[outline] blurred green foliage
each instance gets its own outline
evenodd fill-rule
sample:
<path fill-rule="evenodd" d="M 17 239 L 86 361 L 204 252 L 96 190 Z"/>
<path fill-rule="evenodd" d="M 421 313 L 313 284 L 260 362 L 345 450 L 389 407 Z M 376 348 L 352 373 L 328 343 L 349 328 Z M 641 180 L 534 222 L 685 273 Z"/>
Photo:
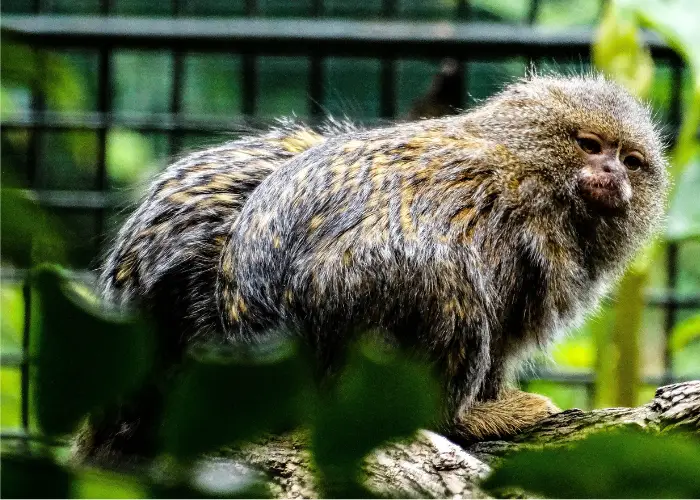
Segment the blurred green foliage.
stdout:
<path fill-rule="evenodd" d="M 48 436 L 71 433 L 84 416 L 118 400 L 126 398 L 142 384 L 155 363 L 155 342 L 150 329 L 144 324 L 100 310 L 99 301 L 86 290 L 79 291 L 76 285 L 67 283 L 59 267 L 44 265 L 35 269 L 29 279 L 32 287 L 31 331 L 33 344 L 30 348 L 30 355 L 36 363 L 32 381 L 33 408 L 41 431 Z"/>
<path fill-rule="evenodd" d="M 0 221 L 4 234 L 8 236 L 2 239 L 0 250 L 4 259 L 19 266 L 29 267 L 32 262 L 42 261 L 65 262 L 64 247 L 60 226 L 51 215 L 40 209 L 36 202 L 27 194 L 2 186 L 0 193 Z"/>
<path fill-rule="evenodd" d="M 700 184 L 700 153 L 696 152 L 679 174 L 676 182 L 675 195 L 671 203 L 669 211 L 669 220 L 666 235 L 669 240 L 678 241 L 695 240 L 700 239 L 700 205 L 697 201 L 698 188 Z"/>
<path fill-rule="evenodd" d="M 334 390 L 319 401 L 316 411 L 312 418 L 312 452 L 320 477 L 322 487 L 326 495 L 341 498 L 369 495 L 361 487 L 361 460 L 373 449 L 389 439 L 411 436 L 416 429 L 435 423 L 439 410 L 440 390 L 427 365 L 399 356 L 396 351 L 367 340 L 359 344 L 350 354 L 347 366 Z"/>
<path fill-rule="evenodd" d="M 65 468 L 60 466 L 48 456 L 26 456 L 22 454 L 16 454 L 2 453 L 2 472 L 0 489 L 4 498 L 69 498 L 71 494 L 71 485 L 73 481 L 73 474 Z"/>
<path fill-rule="evenodd" d="M 700 491 L 700 441 L 696 435 L 688 436 L 671 434 L 659 436 L 630 430 L 625 432 L 599 432 L 567 447 L 522 451 L 505 460 L 484 483 L 485 488 L 494 492 L 518 489 L 532 495 L 554 498 L 699 498 Z"/>
<path fill-rule="evenodd" d="M 166 482 L 152 477 L 126 477 L 126 486 L 116 476 L 101 483 L 101 495 L 109 495 L 111 484 L 117 489 L 116 495 L 143 493 L 160 496 L 223 494 L 219 491 L 202 491 L 194 483 L 190 466 L 201 454 L 260 436 L 267 432 L 278 432 L 304 426 L 312 429 L 314 455 L 326 494 L 341 495 L 363 492 L 359 468 L 362 458 L 376 446 L 389 439 L 407 436 L 436 419 L 438 388 L 428 367 L 380 349 L 377 345 L 361 343 L 352 351 L 338 386 L 319 394 L 309 372 L 312 360 L 286 334 L 280 342 L 247 350 L 197 345 L 168 391 L 168 402 L 162 425 L 162 455 Z M 145 324 L 99 309 L 99 302 L 88 290 L 76 288 L 58 267 L 45 265 L 35 269 L 30 278 L 33 294 L 31 359 L 33 376 L 32 406 L 41 431 L 47 438 L 58 437 L 74 432 L 88 413 L 99 413 L 140 386 L 154 363 L 154 339 Z M 52 449 L 46 445 L 32 456 L 3 453 L 2 493 L 8 496 L 66 496 L 83 470 L 65 467 L 52 459 Z M 259 496 L 267 491 L 247 480 L 236 483 L 241 490 L 222 492 L 226 495 Z M 30 474 L 46 475 L 46 482 L 29 481 Z M 89 475 L 79 491 L 90 491 Z"/>
<path fill-rule="evenodd" d="M 225 350 L 219 346 L 208 348 L 201 345 L 187 362 L 182 374 L 174 384 L 167 405 L 166 413 L 171 416 L 163 423 L 162 438 L 164 451 L 182 460 L 188 460 L 224 445 L 256 437 L 265 432 L 289 430 L 301 425 L 315 409 L 315 404 L 308 358 L 300 353 L 297 345 L 285 341 L 246 352 L 245 348 Z"/>
<path fill-rule="evenodd" d="M 672 333 L 671 340 L 671 348 L 675 351 L 679 351 L 683 349 L 688 345 L 696 340 L 700 334 L 700 314 L 690 317 L 677 324 Z"/>
<path fill-rule="evenodd" d="M 693 19 L 700 17 L 700 5 L 686 0 L 662 2 L 655 0 L 634 1 L 618 0 L 608 4 L 593 50 L 593 59 L 597 66 L 612 78 L 617 80 L 642 99 L 650 96 L 654 83 L 654 64 L 648 48 L 642 44 L 640 28 L 644 26 L 655 30 L 677 51 L 689 68 L 689 91 L 681 96 L 682 102 L 680 123 L 671 124 L 677 128 L 677 136 L 674 148 L 669 155 L 669 170 L 672 178 L 670 221 L 666 235 L 666 241 L 699 239 L 696 194 L 700 188 L 697 170 L 700 159 L 700 140 L 696 132 L 700 129 L 700 39 Z M 638 401 L 642 375 L 641 354 L 645 291 L 652 276 L 652 270 L 663 258 L 663 240 L 657 240 L 643 250 L 627 271 L 615 292 L 620 299 L 606 315 L 608 327 L 597 332 L 597 404 L 629 406 Z M 695 339 L 700 339 L 700 331 L 693 327 L 683 330 L 684 343 L 671 342 L 671 346 L 683 349 Z"/>

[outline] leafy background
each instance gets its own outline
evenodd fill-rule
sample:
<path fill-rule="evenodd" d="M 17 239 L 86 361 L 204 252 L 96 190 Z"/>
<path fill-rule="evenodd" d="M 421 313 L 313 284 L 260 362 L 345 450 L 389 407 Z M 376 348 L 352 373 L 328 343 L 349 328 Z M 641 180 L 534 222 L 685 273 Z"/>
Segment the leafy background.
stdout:
<path fill-rule="evenodd" d="M 647 401 L 654 387 L 639 385 L 639 376 L 664 376 L 665 310 L 644 306 L 639 297 L 665 293 L 668 241 L 678 243 L 678 279 L 675 290 L 682 298 L 700 295 L 700 206 L 696 198 L 700 188 L 700 164 L 697 131 L 700 108 L 700 42 L 694 20 L 700 18 L 697 4 L 691 0 L 618 1 L 604 11 L 597 0 L 542 0 L 534 22 L 545 29 L 581 25 L 600 25 L 598 40 L 593 51 L 593 62 L 648 100 L 659 118 L 673 132 L 680 125 L 678 146 L 671 152 L 675 185 L 665 237 L 638 258 L 616 297 L 601 311 L 539 359 L 529 373 L 542 369 L 567 373 L 595 372 L 599 375 L 592 400 L 585 387 L 542 380 L 526 382 L 527 389 L 549 395 L 561 407 L 605 406 Z M 102 249 L 125 216 L 124 203 L 137 199 L 149 177 L 163 168 L 177 154 L 232 138 L 237 133 L 184 133 L 174 152 L 167 134 L 120 127 L 107 131 L 107 187 L 123 204 L 108 211 L 104 227 L 95 211 L 63 209 L 42 212 L 2 191 L 3 268 L 26 265 L 30 260 L 22 244 L 21 227 L 34 227 L 43 237 L 32 245 L 31 262 L 49 258 L 75 270 L 95 269 Z M 40 90 L 46 109 L 68 115 L 88 113 L 98 110 L 97 70 L 99 55 L 93 48 L 56 50 L 39 54 L 24 47 L 3 42 L 0 108 L 3 118 L 28 118 L 33 101 L 32 88 Z M 56 131 L 39 133 L 36 174 L 28 178 L 28 154 L 33 136 L 24 130 L 2 128 L 3 187 L 13 184 L 48 190 L 95 190 L 101 184 L 97 176 L 98 132 Z M 115 50 L 112 57 L 111 107 L 116 116 L 129 120 L 159 117 L 169 112 L 174 60 L 170 51 Z M 189 53 L 184 55 L 184 77 L 181 110 L 184 117 L 238 121 L 243 107 L 241 89 L 242 60 L 238 55 Z M 379 118 L 380 62 L 370 59 L 329 58 L 325 63 L 323 109 L 371 124 Z M 264 120 L 286 115 L 308 116 L 307 92 L 308 59 L 301 57 L 263 57 L 259 58 L 257 118 Z M 674 376 L 697 379 L 700 373 L 700 321 L 697 310 L 680 310 L 670 343 Z M 466 88 L 472 104 L 496 91 L 506 82 L 523 74 L 529 61 L 516 57 L 505 60 L 466 62 Z M 4 280 L 0 286 L 3 356 L 20 354 L 24 318 L 22 285 Z M 397 108 L 402 116 L 438 70 L 438 63 L 410 59 L 398 61 Z M 640 42 L 639 27 L 652 28 L 680 53 L 686 66 L 682 78 L 680 111 L 672 109 L 673 71 L 669 61 L 653 60 Z M 530 0 L 476 0 L 469 3 L 472 19 L 516 24 L 529 22 Z M 0 371 L 0 419 L 3 429 L 19 427 L 19 369 L 3 365 Z M 399 1 L 399 17 L 413 19 L 452 19 L 455 11 L 455 1 Z M 233 16 L 244 13 L 244 1 L 194 0 L 183 2 L 186 15 Z M 374 18 L 381 12 L 381 1 L 325 1 L 327 16 Z M 113 14 L 171 16 L 171 2 L 112 1 Z M 306 16 L 310 11 L 310 1 L 260 0 L 260 13 L 271 16 Z M 47 13 L 99 13 L 98 0 L 55 0 L 43 3 Z M 533 63 L 560 72 L 583 71 L 590 67 L 588 61 L 546 60 Z M 30 1 L 6 0 L 1 4 L 3 14 L 31 12 Z M 87 356 L 91 351 L 88 337 L 74 340 L 66 357 Z M 68 385 L 60 395 L 79 389 Z"/>
<path fill-rule="evenodd" d="M 169 51 L 115 50 L 113 57 L 112 108 L 117 116 L 131 118 L 168 113 L 173 57 Z M 185 54 L 182 112 L 187 117 L 212 117 L 231 120 L 241 118 L 241 58 L 233 54 Z M 54 190 L 91 190 L 97 188 L 97 132 L 52 131 L 40 134 L 38 166 L 33 188 Z M 122 200 L 137 198 L 149 177 L 165 166 L 172 157 L 166 133 L 146 133 L 122 127 L 107 131 L 107 186 Z M 97 111 L 97 51 L 85 48 L 51 52 L 42 87 L 46 93 L 46 108 L 64 113 Z M 379 114 L 379 61 L 368 59 L 329 58 L 326 65 L 324 107 L 333 113 L 344 113 L 357 120 L 371 123 Z M 695 161 L 679 178 L 668 224 L 668 236 L 683 243 L 679 246 L 677 291 L 682 297 L 700 294 L 700 209 L 695 197 L 700 185 L 700 168 Z M 260 57 L 258 115 L 262 118 L 307 114 L 307 58 Z M 51 215 L 68 233 L 65 264 L 74 269 L 95 269 L 98 254 L 126 213 L 121 207 L 108 211 L 104 238 L 96 212 L 61 209 Z M 2 116 L 27 117 L 31 108 L 31 82 L 38 77 L 34 52 L 3 44 Z M 606 335 L 606 309 L 558 345 L 542 362 L 547 369 L 574 372 L 596 369 L 598 337 Z M 527 60 L 516 58 L 504 61 L 467 62 L 467 90 L 473 103 L 493 93 L 507 81 L 524 73 Z M 648 376 L 663 376 L 664 329 L 665 311 L 658 308 L 644 308 L 641 326 L 641 371 Z M 542 1 L 535 23 L 545 26 L 562 27 L 573 24 L 592 25 L 601 17 L 599 2 L 594 0 L 562 1 Z M 681 310 L 677 319 L 690 321 L 674 336 L 672 358 L 675 374 L 681 378 L 698 375 L 700 351 L 694 310 Z M 427 87 L 438 63 L 404 59 L 398 63 L 398 113 L 404 115 L 417 94 Z M 2 301 L 2 352 L 18 350 L 23 311 L 20 285 L 5 282 L 0 289 Z M 671 124 L 672 71 L 667 61 L 657 61 L 650 71 L 646 93 L 660 119 Z M 476 19 L 517 23 L 526 22 L 530 1 L 471 1 L 471 12 Z M 20 172 L 25 172 L 30 135 L 25 130 L 3 130 L 2 163 L 17 165 Z M 449 19 L 455 8 L 453 1 L 425 2 L 416 0 L 400 2 L 401 17 Z M 562 407 L 589 405 L 584 388 L 544 382 L 533 383 L 531 389 L 550 394 Z M 3 367 L 3 421 L 10 426 L 17 423 L 17 371 Z M 185 2 L 185 13 L 201 15 L 233 15 L 242 13 L 243 2 L 207 1 Z M 327 1 L 328 15 L 371 17 L 381 9 L 380 2 Z M 113 3 L 114 14 L 170 16 L 170 4 L 121 0 Z M 666 261 L 663 247 L 655 256 L 645 288 L 649 294 L 663 293 L 666 282 Z M 96 13 L 98 1 L 63 0 L 47 2 L 45 10 L 58 13 Z M 263 1 L 260 10 L 267 15 L 305 15 L 309 2 Z M 221 134 L 186 133 L 182 138 L 181 151 L 218 143 L 235 135 L 233 131 Z M 692 16 L 683 15 L 683 2 L 677 2 L 679 16 L 665 20 L 671 30 L 692 34 Z M 538 63 L 564 72 L 586 70 L 587 62 L 546 60 Z M 9 0 L 2 3 L 3 13 L 29 12 L 29 1 Z M 618 39 L 606 40 L 608 53 L 625 52 L 631 43 Z M 690 69 L 685 70 L 682 93 L 686 103 L 694 92 Z M 657 2 L 642 2 L 652 17 L 669 11 Z M 688 54 L 698 54 L 697 42 L 678 41 Z M 610 404 L 603 398 L 596 399 L 595 405 Z"/>

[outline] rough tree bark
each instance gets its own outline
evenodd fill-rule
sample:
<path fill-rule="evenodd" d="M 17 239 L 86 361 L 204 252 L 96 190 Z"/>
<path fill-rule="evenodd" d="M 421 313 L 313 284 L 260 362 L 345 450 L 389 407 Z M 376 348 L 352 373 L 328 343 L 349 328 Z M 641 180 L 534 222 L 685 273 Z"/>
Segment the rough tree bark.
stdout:
<path fill-rule="evenodd" d="M 434 432 L 422 430 L 411 440 L 388 444 L 373 452 L 365 464 L 366 484 L 369 489 L 381 496 L 433 498 L 486 498 L 485 494 L 478 488 L 478 481 L 490 472 L 492 464 L 509 452 L 530 447 L 557 446 L 583 438 L 595 430 L 627 426 L 636 426 L 657 432 L 673 429 L 682 429 L 700 432 L 700 380 L 664 386 L 658 389 L 653 400 L 645 405 L 633 408 L 613 408 L 589 411 L 568 410 L 545 419 L 507 441 L 485 441 L 463 448 Z M 217 476 L 240 473 L 242 466 L 267 473 L 273 493 L 280 498 L 307 498 L 317 496 L 310 456 L 305 446 L 305 437 L 299 433 L 294 435 L 271 438 L 239 450 L 229 452 L 208 462 L 207 470 L 217 472 Z"/>

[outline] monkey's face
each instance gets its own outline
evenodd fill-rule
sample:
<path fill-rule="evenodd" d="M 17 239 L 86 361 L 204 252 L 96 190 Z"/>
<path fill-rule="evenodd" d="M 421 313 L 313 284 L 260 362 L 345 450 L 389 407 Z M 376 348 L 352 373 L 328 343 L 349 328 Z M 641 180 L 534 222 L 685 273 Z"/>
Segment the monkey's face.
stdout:
<path fill-rule="evenodd" d="M 661 136 L 648 108 L 621 87 L 600 76 L 575 77 L 535 77 L 515 83 L 489 101 L 473 115 L 473 123 L 481 135 L 503 145 L 516 160 L 505 167 L 528 179 L 528 193 L 537 191 L 539 195 L 553 197 L 560 208 L 571 205 L 577 220 L 583 223 L 591 222 L 606 235 L 612 226 L 626 235 L 619 240 L 632 240 L 650 234 L 662 220 L 668 180 Z"/>
<path fill-rule="evenodd" d="M 629 175 L 639 170 L 645 164 L 645 158 L 641 152 L 617 142 L 605 138 L 595 133 L 582 130 L 577 132 L 575 139 L 578 151 L 583 161 L 583 166 L 578 173 L 577 180 L 579 193 L 586 203 L 594 210 L 605 212 L 619 211 L 628 207 L 633 195 L 633 191 Z"/>

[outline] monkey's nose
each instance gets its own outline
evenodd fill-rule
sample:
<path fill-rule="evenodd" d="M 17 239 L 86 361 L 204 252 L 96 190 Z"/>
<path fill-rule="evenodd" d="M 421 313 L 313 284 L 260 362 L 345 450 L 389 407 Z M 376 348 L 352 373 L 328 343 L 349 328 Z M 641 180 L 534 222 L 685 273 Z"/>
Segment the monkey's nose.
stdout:
<path fill-rule="evenodd" d="M 610 173 L 612 173 L 621 170 L 619 165 L 618 164 L 619 162 L 613 160 L 609 160 L 604 162 L 603 161 L 602 168 L 603 172 Z"/>
<path fill-rule="evenodd" d="M 602 172 L 612 174 L 622 174 L 626 173 L 626 169 L 619 160 L 609 160 L 602 163 L 601 168 Z"/>

